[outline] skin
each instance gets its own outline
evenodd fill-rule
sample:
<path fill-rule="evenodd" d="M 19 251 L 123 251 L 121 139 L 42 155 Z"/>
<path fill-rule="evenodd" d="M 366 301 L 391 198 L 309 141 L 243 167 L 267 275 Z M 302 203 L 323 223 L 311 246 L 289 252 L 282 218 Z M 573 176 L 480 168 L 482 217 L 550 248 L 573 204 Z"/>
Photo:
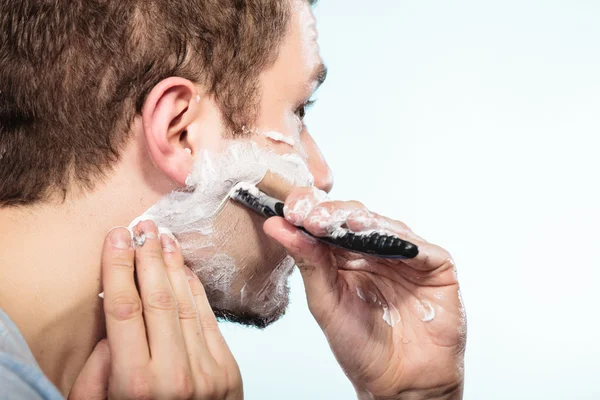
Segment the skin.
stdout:
<path fill-rule="evenodd" d="M 134 229 L 135 234 L 144 234 L 146 239 L 144 245 L 133 249 L 130 233 L 126 228 L 115 228 L 108 234 L 103 251 L 102 274 L 105 303 L 104 307 L 108 340 L 103 340 L 98 344 L 82 370 L 70 394 L 69 399 L 91 400 L 108 398 L 113 399 L 145 399 L 150 398 L 173 399 L 214 399 L 237 400 L 243 398 L 242 382 L 238 366 L 220 333 L 217 322 L 200 281 L 184 263 L 180 244 L 168 234 L 159 235 L 157 227 L 152 221 L 142 221 Z"/>
<path fill-rule="evenodd" d="M 361 399 L 461 399 L 463 388 L 463 364 L 466 339 L 466 319 L 460 296 L 454 263 L 449 253 L 417 236 L 404 224 L 370 212 L 359 202 L 315 201 L 314 189 L 298 188 L 286 200 L 286 219 L 274 217 L 265 222 L 264 229 L 274 239 L 283 245 L 295 259 L 303 277 L 310 310 L 323 330 L 338 361 L 354 385 Z M 409 260 L 382 260 L 327 246 L 299 231 L 295 226 L 302 226 L 315 236 L 324 236 L 328 230 L 322 227 L 331 223 L 331 214 L 342 211 L 346 214 L 345 223 L 351 231 L 360 232 L 376 229 L 412 242 L 419 247 L 419 256 Z M 399 320 L 396 324 L 384 321 L 385 307 Z M 303 202 L 302 212 L 298 212 L 298 202 Z M 309 207 L 305 208 L 306 201 L 312 202 Z"/>
<path fill-rule="evenodd" d="M 296 154 L 304 160 L 315 180 L 315 186 L 324 191 L 330 191 L 333 184 L 333 176 L 317 145 L 302 120 L 303 106 L 311 97 L 325 78 L 326 71 L 319 53 L 315 20 L 311 10 L 304 2 L 295 2 L 293 19 L 274 65 L 263 72 L 260 77 L 261 96 L 260 101 L 260 110 L 254 125 L 250 130 L 254 132 L 265 132 L 276 131 L 288 138 L 294 145 L 270 139 L 263 135 L 255 133 L 246 136 L 259 145 L 279 154 Z M 283 315 L 289 302 L 287 291 L 281 292 L 276 290 L 277 286 L 286 285 L 289 272 L 273 273 L 273 269 L 286 255 L 285 249 L 265 235 L 262 228 L 263 219 L 234 202 L 229 202 L 217 217 L 214 229 L 220 233 L 207 239 L 217 244 L 204 254 L 208 258 L 216 252 L 230 255 L 236 262 L 229 267 L 236 269 L 236 278 L 227 292 L 214 294 L 210 289 L 213 274 L 197 271 L 208 290 L 209 298 L 217 315 L 250 325 L 263 326 L 276 320 Z M 194 242 L 203 243 L 207 238 L 195 235 Z M 218 150 L 223 142 L 216 142 L 214 146 Z M 242 302 L 242 287 L 247 295 Z M 260 298 L 252 296 L 261 292 Z M 191 239 L 181 238 L 182 242 Z"/>
<path fill-rule="evenodd" d="M 173 77 L 160 82 L 150 93 L 144 105 L 142 115 L 135 118 L 131 127 L 131 139 L 110 175 L 92 192 L 82 193 L 75 186 L 65 202 L 57 200 L 29 208 L 0 210 L 0 244 L 0 257 L 4 279 L 0 280 L 0 305 L 19 327 L 43 371 L 64 394 L 68 394 L 88 358 L 90 362 L 83 377 L 101 377 L 101 363 L 93 363 L 95 346 L 107 333 L 103 304 L 97 296 L 103 290 L 102 259 L 106 234 L 113 226 L 125 226 L 169 192 L 183 186 L 194 162 L 194 155 L 205 149 L 218 150 L 230 134 L 224 127 L 218 106 L 202 87 L 186 80 Z M 396 233 L 419 244 L 425 256 L 412 262 L 389 263 L 372 260 L 356 263 L 346 254 L 332 251 L 299 235 L 291 223 L 304 224 L 304 220 L 271 219 L 265 224 L 241 207 L 231 203 L 226 206 L 219 230 L 236 223 L 240 228 L 227 243 L 239 243 L 238 253 L 248 258 L 230 292 L 223 295 L 235 300 L 243 283 L 251 280 L 250 275 L 270 276 L 275 264 L 286 251 L 296 258 L 304 277 L 311 311 L 327 335 L 333 351 L 362 398 L 459 398 L 462 388 L 462 354 L 464 347 L 464 320 L 458 294 L 458 285 L 446 252 L 415 237 L 405 227 Z M 332 185 L 331 172 L 303 123 L 299 109 L 316 89 L 321 66 L 313 14 L 307 4 L 295 0 L 290 29 L 274 65 L 260 75 L 260 110 L 255 126 L 262 131 L 276 130 L 291 138 L 298 138 L 300 145 L 293 147 L 264 138 L 255 138 L 259 145 L 269 146 L 277 152 L 304 154 L 318 188 L 328 192 Z M 363 302 L 354 289 L 359 286 L 379 291 L 378 296 L 398 309 L 403 323 L 392 328 L 381 319 L 381 307 Z M 414 301 L 426 297 L 435 307 L 436 318 L 428 324 L 415 317 Z M 264 281 L 254 277 L 248 293 L 256 293 L 264 287 Z M 226 312 L 243 312 L 243 305 L 232 301 Z M 289 206 L 300 197 L 308 193 L 295 191 L 286 201 Z M 358 203 L 334 203 L 330 207 L 361 208 Z M 389 220 L 394 228 L 403 225 Z"/>
<path fill-rule="evenodd" d="M 3 277 L 0 281 L 0 305 L 15 323 L 23 335 L 42 370 L 63 394 L 67 395 L 83 366 L 98 342 L 107 336 L 102 301 L 97 295 L 102 292 L 101 267 L 102 250 L 107 232 L 116 226 L 126 226 L 168 193 L 183 186 L 194 164 L 194 155 L 206 149 L 216 151 L 231 137 L 218 106 L 202 87 L 184 79 L 172 77 L 164 80 L 154 87 L 143 106 L 142 114 L 135 118 L 131 126 L 131 139 L 121 153 L 120 161 L 114 164 L 112 172 L 90 192 L 83 192 L 74 184 L 65 200 L 59 195 L 45 203 L 30 207 L 0 209 L 0 258 Z M 303 130 L 297 112 L 299 106 L 309 99 L 317 85 L 314 74 L 319 65 L 305 65 L 302 50 L 306 43 L 300 39 L 299 18 L 297 14 L 276 63 L 260 76 L 261 108 L 255 126 L 262 130 L 277 130 L 288 136 L 300 136 L 316 186 L 328 191 L 332 184 L 331 174 L 309 133 Z M 236 253 L 247 258 L 245 272 L 233 286 L 231 295 L 234 300 L 245 280 L 257 272 L 248 293 L 257 293 L 265 284 L 259 277 L 268 277 L 285 252 L 281 246 L 269 239 L 262 230 L 262 221 L 247 210 L 231 202 L 225 208 L 216 231 L 222 231 L 228 226 L 236 225 L 240 227 L 228 241 L 237 244 Z M 283 153 L 293 151 L 288 145 L 257 137 L 258 143 Z M 232 313 L 239 312 L 239 308 L 231 308 Z M 275 316 L 284 312 L 282 307 Z"/>

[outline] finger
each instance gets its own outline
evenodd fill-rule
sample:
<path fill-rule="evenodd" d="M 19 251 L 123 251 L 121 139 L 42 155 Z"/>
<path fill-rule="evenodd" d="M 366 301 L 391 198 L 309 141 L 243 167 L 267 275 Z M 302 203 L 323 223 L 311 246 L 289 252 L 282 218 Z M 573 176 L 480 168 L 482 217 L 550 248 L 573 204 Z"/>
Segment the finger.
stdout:
<path fill-rule="evenodd" d="M 432 272 L 436 273 L 433 277 L 441 277 L 444 282 L 448 283 L 446 277 L 441 275 L 441 273 L 452 269 L 454 279 L 450 283 L 456 283 L 457 279 L 454 260 L 448 251 L 437 245 L 426 242 L 420 242 L 416 242 L 419 248 L 419 253 L 416 258 L 402 260 L 404 264 L 405 264 L 416 270 L 426 272 L 430 277 Z M 432 284 L 434 282 L 428 282 Z"/>
<path fill-rule="evenodd" d="M 341 229 L 346 228 L 347 219 L 351 213 L 358 209 L 365 209 L 364 205 L 355 201 L 340 202 L 342 201 L 331 201 L 321 203 L 312 209 L 310 213 L 306 217 L 303 222 L 303 226 L 307 231 L 316 236 L 325 236 L 330 235 Z"/>
<path fill-rule="evenodd" d="M 405 241 L 415 244 L 419 249 L 419 253 L 415 258 L 403 259 L 402 264 L 423 272 L 432 272 L 430 271 L 442 272 L 446 270 L 455 268 L 454 262 L 449 252 L 439 246 L 430 243 L 414 233 L 407 225 L 399 221 L 393 220 L 367 210 L 357 209 L 348 216 L 346 223 L 349 229 L 355 232 L 362 232 L 370 230 L 375 230 L 394 235 Z"/>
<path fill-rule="evenodd" d="M 429 271 L 452 268 L 454 267 L 454 263 L 450 254 L 444 249 L 436 245 L 430 243 L 414 233 L 408 226 L 400 221 L 390 219 L 373 212 L 357 210 L 349 215 L 347 222 L 347 226 L 354 231 L 360 231 L 361 228 L 367 230 L 371 229 L 394 235 L 419 247 L 419 253 L 415 258 L 403 259 L 402 263 L 416 269 L 424 271 Z"/>
<path fill-rule="evenodd" d="M 190 269 L 186 267 L 186 272 L 190 289 L 193 296 L 198 311 L 201 328 L 208 350 L 219 365 L 221 365 L 232 358 L 230 350 L 221 333 L 214 313 L 206 295 L 205 289 L 200 280 Z"/>
<path fill-rule="evenodd" d="M 107 334 L 114 364 L 116 369 L 123 371 L 140 366 L 146 365 L 149 360 L 149 352 L 142 312 L 142 307 L 134 277 L 134 251 L 131 245 L 130 231 L 126 228 L 119 227 L 110 231 L 105 242 L 102 259 L 102 278 L 104 294 L 104 306 Z"/>
<path fill-rule="evenodd" d="M 184 341 L 190 360 L 192 366 L 204 364 L 213 361 L 205 340 L 200 324 L 198 308 L 190 287 L 188 275 L 184 266 L 184 261 L 179 244 L 173 236 L 163 233 L 160 237 L 168 278 L 177 301 L 179 320 Z"/>
<path fill-rule="evenodd" d="M 157 361 L 157 365 L 181 365 L 187 361 L 187 357 L 177 310 L 177 302 L 168 278 L 161 245 L 158 234 L 158 229 L 153 221 L 142 221 L 134 229 L 134 235 L 145 238 L 143 245 L 137 248 L 135 254 L 137 275 L 139 284 L 150 351 L 152 359 Z"/>
<path fill-rule="evenodd" d="M 105 400 L 107 397 L 108 383 L 110 372 L 110 351 L 107 339 L 102 339 L 96 346 L 80 372 L 72 388 L 68 397 L 69 400 Z"/>
<path fill-rule="evenodd" d="M 314 187 L 309 187 L 305 188 L 296 188 L 286 199 L 284 207 L 284 214 L 287 221 L 297 226 L 302 226 L 306 218 L 313 209 L 319 204 L 327 200 L 327 193 Z"/>
<path fill-rule="evenodd" d="M 319 304 L 326 306 L 336 299 L 338 289 L 337 282 L 338 276 L 336 263 L 328 246 L 321 243 L 288 223 L 283 219 L 276 216 L 267 220 L 264 225 L 265 233 L 282 245 L 295 260 L 303 278 L 309 305 L 314 312 L 319 310 Z"/>
<path fill-rule="evenodd" d="M 353 232 L 358 233 L 375 230 L 380 230 L 384 228 L 384 225 L 378 217 L 377 215 L 364 208 L 359 208 L 350 212 L 346 220 L 346 224 L 349 230 Z"/>

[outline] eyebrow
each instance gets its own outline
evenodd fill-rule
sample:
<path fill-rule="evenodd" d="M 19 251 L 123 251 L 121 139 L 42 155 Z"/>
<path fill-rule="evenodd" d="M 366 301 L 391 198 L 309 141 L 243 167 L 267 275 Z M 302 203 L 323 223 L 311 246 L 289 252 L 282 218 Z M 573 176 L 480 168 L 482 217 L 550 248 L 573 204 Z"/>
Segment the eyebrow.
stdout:
<path fill-rule="evenodd" d="M 327 76 L 328 70 L 326 66 L 321 62 L 320 62 L 313 71 L 310 82 L 316 82 L 317 84 L 315 91 L 325 82 Z"/>

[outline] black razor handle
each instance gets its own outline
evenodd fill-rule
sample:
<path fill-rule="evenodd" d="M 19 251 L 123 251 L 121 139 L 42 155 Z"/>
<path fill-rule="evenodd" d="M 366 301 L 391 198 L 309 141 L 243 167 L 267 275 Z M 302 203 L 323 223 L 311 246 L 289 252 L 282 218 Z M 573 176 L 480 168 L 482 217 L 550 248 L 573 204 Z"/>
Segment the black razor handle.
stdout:
<path fill-rule="evenodd" d="M 301 227 L 299 228 L 309 235 L 328 244 L 354 252 L 358 252 L 384 258 L 399 259 L 411 259 L 416 257 L 419 253 L 418 246 L 410 242 L 401 239 L 395 236 L 382 234 L 375 232 L 367 235 L 359 234 L 349 231 L 335 237 L 318 237 L 313 235 L 305 229 Z M 281 202 L 276 202 L 273 210 L 269 207 L 265 207 L 264 212 L 268 217 L 277 216 L 284 217 L 283 209 L 285 205 Z"/>

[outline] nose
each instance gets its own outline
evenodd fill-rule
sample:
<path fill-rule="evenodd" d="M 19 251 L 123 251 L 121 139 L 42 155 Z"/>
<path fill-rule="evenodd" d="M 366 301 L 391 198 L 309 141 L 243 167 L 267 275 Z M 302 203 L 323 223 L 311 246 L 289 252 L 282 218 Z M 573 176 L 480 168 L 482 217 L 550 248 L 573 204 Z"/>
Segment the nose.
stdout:
<path fill-rule="evenodd" d="M 324 191 L 329 193 L 333 186 L 334 181 L 333 174 L 316 143 L 310 134 L 305 130 L 301 136 L 301 140 L 308 159 L 307 162 L 309 170 L 314 177 L 316 187 Z"/>

